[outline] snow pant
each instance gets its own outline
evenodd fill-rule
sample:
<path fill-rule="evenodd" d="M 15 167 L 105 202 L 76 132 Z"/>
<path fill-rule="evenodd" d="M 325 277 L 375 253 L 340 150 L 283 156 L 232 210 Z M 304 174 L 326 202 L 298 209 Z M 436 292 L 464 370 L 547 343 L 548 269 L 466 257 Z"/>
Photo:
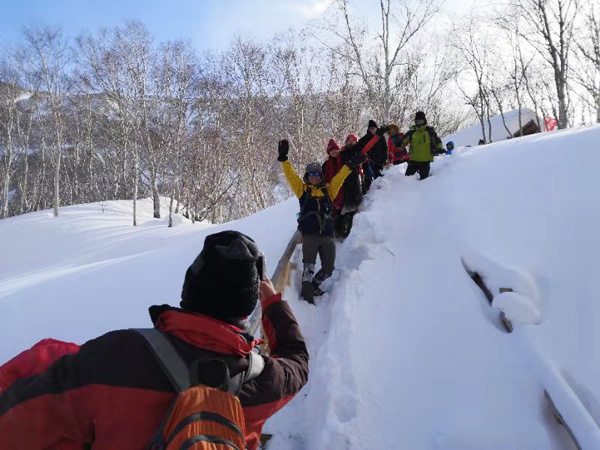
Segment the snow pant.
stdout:
<path fill-rule="evenodd" d="M 409 161 L 405 174 L 407 176 L 411 176 L 418 172 L 420 176 L 420 180 L 424 180 L 429 176 L 430 172 L 430 162 Z"/>
<path fill-rule="evenodd" d="M 313 235 L 304 235 L 302 247 L 303 255 L 303 262 L 304 268 L 302 276 L 302 281 L 312 281 L 313 285 L 317 286 L 332 275 L 334 269 L 336 249 L 334 240 L 331 236 Z M 314 274 L 317 255 L 319 255 L 321 260 L 321 269 L 315 276 Z"/>

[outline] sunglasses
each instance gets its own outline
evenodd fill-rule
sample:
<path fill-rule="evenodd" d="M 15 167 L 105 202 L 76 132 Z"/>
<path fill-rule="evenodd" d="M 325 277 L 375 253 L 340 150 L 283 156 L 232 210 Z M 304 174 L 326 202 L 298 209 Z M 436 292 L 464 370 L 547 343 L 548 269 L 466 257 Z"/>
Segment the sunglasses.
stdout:
<path fill-rule="evenodd" d="M 321 172 L 308 172 L 307 175 L 308 177 L 312 177 L 319 178 L 323 175 L 322 174 Z"/>
<path fill-rule="evenodd" d="M 416 120 L 415 123 L 417 125 L 421 125 L 425 124 L 425 120 L 419 119 L 420 120 Z"/>

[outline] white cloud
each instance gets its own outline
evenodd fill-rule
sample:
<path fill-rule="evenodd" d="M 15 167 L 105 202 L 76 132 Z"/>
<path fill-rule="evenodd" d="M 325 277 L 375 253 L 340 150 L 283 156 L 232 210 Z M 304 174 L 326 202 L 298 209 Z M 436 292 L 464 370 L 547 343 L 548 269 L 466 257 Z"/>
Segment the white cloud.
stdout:
<path fill-rule="evenodd" d="M 287 9 L 299 13 L 305 17 L 311 19 L 319 16 L 324 13 L 331 4 L 332 4 L 333 0 L 292 0 L 285 5 Z"/>

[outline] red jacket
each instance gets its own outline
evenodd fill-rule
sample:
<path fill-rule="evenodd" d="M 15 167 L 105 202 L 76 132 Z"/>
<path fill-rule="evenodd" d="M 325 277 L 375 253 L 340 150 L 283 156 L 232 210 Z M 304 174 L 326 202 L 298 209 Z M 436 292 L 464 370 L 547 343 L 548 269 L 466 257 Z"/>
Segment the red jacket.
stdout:
<path fill-rule="evenodd" d="M 0 367 L 0 394 L 7 390 L 17 379 L 28 377 L 42 372 L 58 359 L 67 354 L 75 353 L 79 350 L 80 346 L 73 343 L 69 343 L 52 339 L 43 339 L 28 350 L 24 351 Z"/>
<path fill-rule="evenodd" d="M 132 330 L 120 330 L 108 333 L 84 344 L 77 353 L 63 356 L 41 373 L 16 380 L 0 397 L 0 449 L 38 450 L 49 448 L 67 440 L 82 447 L 92 445 L 95 450 L 132 450 L 145 448 L 160 426 L 175 395 L 173 388 L 139 334 Z M 239 397 L 245 413 L 248 449 L 257 449 L 262 427 L 266 420 L 291 400 L 308 380 L 308 353 L 297 323 L 290 308 L 279 294 L 263 303 L 263 327 L 270 343 L 271 355 L 265 358 L 265 367 L 260 376 L 244 385 Z M 247 355 L 257 342 L 238 328 L 212 318 L 163 305 L 149 308 L 156 328 L 163 329 L 170 335 L 177 350 L 188 364 L 202 356 L 224 357 L 232 376 L 248 368 Z"/>
<path fill-rule="evenodd" d="M 324 181 L 329 184 L 331 181 L 344 165 L 342 161 L 342 157 L 340 152 L 335 158 L 330 155 L 327 161 L 323 164 L 323 168 Z M 332 202 L 333 208 L 339 211 L 343 208 L 344 194 L 342 186 L 336 198 Z"/>

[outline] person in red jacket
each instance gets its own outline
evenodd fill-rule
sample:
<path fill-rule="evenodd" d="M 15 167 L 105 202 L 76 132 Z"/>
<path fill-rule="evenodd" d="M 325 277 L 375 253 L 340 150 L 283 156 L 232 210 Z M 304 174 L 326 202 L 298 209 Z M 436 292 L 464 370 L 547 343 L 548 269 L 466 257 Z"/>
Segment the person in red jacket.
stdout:
<path fill-rule="evenodd" d="M 398 165 L 409 161 L 409 154 L 407 150 L 403 145 L 404 134 L 401 133 L 398 127 L 394 124 L 391 124 L 387 127 L 389 128 L 388 147 L 388 159 L 390 163 L 394 165 Z"/>
<path fill-rule="evenodd" d="M 182 292 L 181 308 L 164 305 L 150 307 L 150 314 L 154 327 L 166 332 L 179 354 L 189 365 L 203 357 L 220 359 L 228 366 L 231 377 L 248 369 L 249 355 L 259 342 L 244 331 L 247 316 L 251 314 L 260 298 L 263 328 L 269 343 L 271 357 L 264 357 L 264 368 L 260 375 L 242 386 L 239 397 L 245 415 L 247 448 L 251 450 L 257 449 L 263 425 L 267 419 L 288 403 L 307 381 L 309 356 L 297 322 L 289 306 L 274 289 L 269 280 L 261 281 L 262 256 L 253 240 L 239 232 L 226 231 L 206 237 L 202 251 L 186 272 Z M 113 331 L 87 342 L 76 353 L 64 355 L 43 372 L 15 380 L 0 396 L 0 449 L 15 450 L 37 450 L 51 448 L 66 440 L 83 448 L 98 450 L 129 450 L 146 448 L 159 428 L 176 394 L 170 381 L 157 362 L 142 336 L 133 329 Z M 201 383 L 211 386 L 220 382 L 218 374 L 210 372 L 210 365 L 198 372 Z"/>

